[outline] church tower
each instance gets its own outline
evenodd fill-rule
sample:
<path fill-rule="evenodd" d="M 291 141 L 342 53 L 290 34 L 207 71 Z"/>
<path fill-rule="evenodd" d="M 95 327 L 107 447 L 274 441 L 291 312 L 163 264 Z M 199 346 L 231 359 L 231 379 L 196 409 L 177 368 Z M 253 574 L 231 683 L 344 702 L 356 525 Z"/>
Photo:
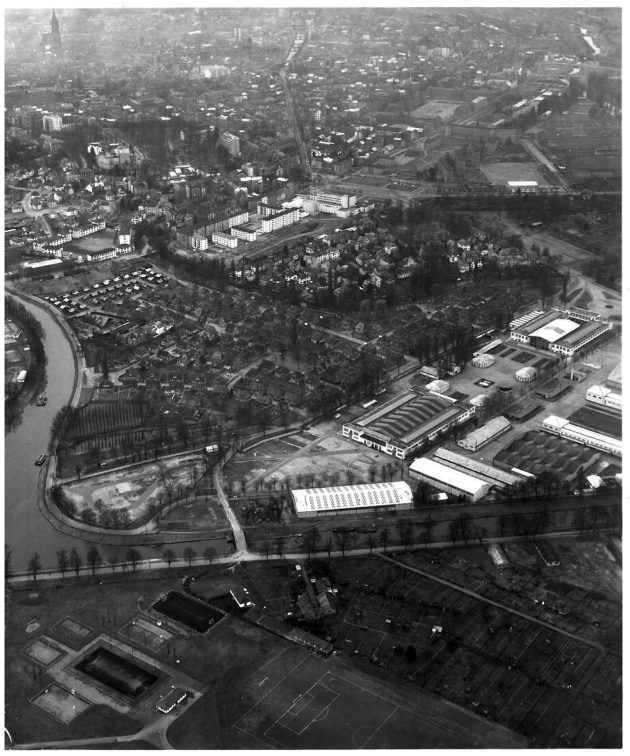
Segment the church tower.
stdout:
<path fill-rule="evenodd" d="M 41 50 L 46 54 L 55 56 L 61 54 L 61 40 L 58 20 L 55 12 L 53 9 L 51 20 L 51 28 L 50 32 L 42 33 Z"/>
<path fill-rule="evenodd" d="M 52 12 L 51 23 L 51 46 L 55 54 L 61 52 L 61 40 L 60 36 L 59 23 L 54 8 Z"/>

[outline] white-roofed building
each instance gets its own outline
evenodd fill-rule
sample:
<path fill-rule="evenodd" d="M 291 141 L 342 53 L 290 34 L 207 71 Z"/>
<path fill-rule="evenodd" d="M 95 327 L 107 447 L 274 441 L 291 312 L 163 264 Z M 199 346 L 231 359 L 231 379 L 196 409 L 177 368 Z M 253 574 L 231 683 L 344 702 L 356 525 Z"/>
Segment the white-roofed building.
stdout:
<path fill-rule="evenodd" d="M 323 516 L 334 514 L 346 514 L 359 511 L 381 511 L 382 509 L 407 510 L 413 508 L 413 494 L 408 484 L 400 481 L 343 486 L 291 490 L 296 515 L 301 518 Z"/>
<path fill-rule="evenodd" d="M 606 407 L 620 411 L 622 410 L 622 395 L 613 391 L 609 388 L 599 385 L 595 385 L 586 391 L 586 400 Z"/>
<path fill-rule="evenodd" d="M 446 393 L 450 387 L 450 383 L 440 379 L 432 381 L 426 385 L 426 389 L 434 393 L 441 394 Z"/>
<path fill-rule="evenodd" d="M 530 382 L 536 379 L 538 375 L 538 371 L 532 366 L 526 366 L 516 371 L 515 376 L 516 380 L 520 382 Z"/>
<path fill-rule="evenodd" d="M 547 349 L 549 344 L 553 344 L 579 328 L 580 324 L 568 319 L 562 318 L 557 318 L 539 328 L 530 334 L 530 344 L 535 347 L 538 346 L 536 339 L 547 343 L 542 347 Z"/>
<path fill-rule="evenodd" d="M 595 449 L 617 456 L 622 456 L 622 444 L 621 440 L 591 430 L 572 423 L 566 419 L 551 415 L 544 420 L 541 427 L 546 431 Z"/>
<path fill-rule="evenodd" d="M 475 451 L 511 428 L 511 424 L 503 415 L 490 420 L 479 428 L 468 434 L 457 442 L 459 446 L 471 451 Z"/>
<path fill-rule="evenodd" d="M 470 474 L 455 469 L 432 459 L 422 457 L 415 460 L 409 467 L 410 478 L 424 482 L 439 490 L 458 496 L 463 496 L 471 502 L 475 502 L 487 495 L 490 491 L 492 485 Z"/>

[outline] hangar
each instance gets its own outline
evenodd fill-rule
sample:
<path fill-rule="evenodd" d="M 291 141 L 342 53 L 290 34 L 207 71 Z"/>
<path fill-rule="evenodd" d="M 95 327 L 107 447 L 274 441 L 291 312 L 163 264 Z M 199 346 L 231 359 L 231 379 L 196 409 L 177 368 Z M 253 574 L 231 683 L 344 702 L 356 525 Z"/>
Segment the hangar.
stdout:
<path fill-rule="evenodd" d="M 401 510 L 411 509 L 413 505 L 413 495 L 411 489 L 407 483 L 400 481 L 354 485 L 292 490 L 293 505 L 297 516 L 301 518 L 323 516 L 333 514 L 346 514 L 359 511 L 380 511 L 384 509 Z"/>
<path fill-rule="evenodd" d="M 476 502 L 486 496 L 490 491 L 492 484 L 462 471 L 446 465 L 433 459 L 423 457 L 415 459 L 409 467 L 409 473 L 411 478 L 428 484 L 435 488 L 457 496 L 464 496 L 468 501 Z"/>

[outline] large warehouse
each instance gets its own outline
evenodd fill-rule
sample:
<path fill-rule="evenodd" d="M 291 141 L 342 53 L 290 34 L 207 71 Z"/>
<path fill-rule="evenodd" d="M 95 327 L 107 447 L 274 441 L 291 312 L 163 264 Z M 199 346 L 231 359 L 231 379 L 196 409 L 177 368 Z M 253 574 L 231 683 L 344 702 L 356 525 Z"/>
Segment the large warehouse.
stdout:
<path fill-rule="evenodd" d="M 408 483 L 397 481 L 344 486 L 291 490 L 296 515 L 301 518 L 324 516 L 332 514 L 347 514 L 360 511 L 407 510 L 413 507 L 413 495 Z"/>
<path fill-rule="evenodd" d="M 409 467 L 410 478 L 426 483 L 440 491 L 463 497 L 469 501 L 475 502 L 487 495 L 492 487 L 492 484 L 466 472 L 461 471 L 435 460 L 424 457 L 419 457 Z"/>
<path fill-rule="evenodd" d="M 546 312 L 539 310 L 534 310 L 518 318 L 510 323 L 510 339 L 540 349 L 551 351 L 566 356 L 571 356 L 585 346 L 607 333 L 612 327 L 612 323 L 601 321 L 593 314 L 593 319 L 587 320 L 579 313 L 570 309 L 565 311 L 553 310 Z"/>
<path fill-rule="evenodd" d="M 546 431 L 595 449 L 617 456 L 622 456 L 622 441 L 612 437 L 572 423 L 566 419 L 551 415 L 544 420 L 541 427 Z"/>
<path fill-rule="evenodd" d="M 468 434 L 458 441 L 458 445 L 471 451 L 475 451 L 480 448 L 485 444 L 497 438 L 497 437 L 511 429 L 512 425 L 503 415 L 492 419 L 477 429 Z"/>
<path fill-rule="evenodd" d="M 475 413 L 475 406 L 466 406 L 450 398 L 419 390 L 412 389 L 399 395 L 378 408 L 343 426 L 343 435 L 369 447 L 378 449 L 397 458 L 403 459 L 429 441 L 433 441 L 442 433 L 472 417 Z"/>

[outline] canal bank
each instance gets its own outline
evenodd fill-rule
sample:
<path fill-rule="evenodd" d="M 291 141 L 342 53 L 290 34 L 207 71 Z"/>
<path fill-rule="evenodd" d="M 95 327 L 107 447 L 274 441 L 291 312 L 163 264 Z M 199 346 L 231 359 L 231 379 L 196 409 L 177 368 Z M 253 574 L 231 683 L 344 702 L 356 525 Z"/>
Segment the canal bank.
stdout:
<path fill-rule="evenodd" d="M 133 544 L 121 534 L 114 537 L 104 533 L 84 533 L 69 522 L 60 521 L 47 509 L 42 495 L 46 480 L 50 479 L 51 471 L 33 464 L 39 455 L 48 451 L 53 419 L 63 406 L 78 402 L 83 372 L 83 359 L 74 335 L 67 324 L 44 302 L 11 287 L 7 292 L 18 299 L 41 324 L 44 334 L 44 347 L 47 355 L 48 401 L 47 406 L 39 407 L 31 404 L 25 407 L 19 427 L 5 435 L 5 543 L 11 551 L 11 569 L 18 572 L 26 569 L 32 553 L 39 554 L 43 569 L 47 571 L 56 567 L 58 550 L 76 548 L 83 558 L 90 543 L 99 542 L 102 557 L 106 561 L 111 557 L 122 561 L 131 545 L 142 553 L 143 558 L 155 557 L 155 541 L 173 541 L 179 551 L 190 544 L 199 548 L 199 540 L 206 541 L 217 549 L 217 554 L 226 553 L 227 545 L 224 536 L 210 538 L 204 533 L 166 535 L 143 533 Z"/>

